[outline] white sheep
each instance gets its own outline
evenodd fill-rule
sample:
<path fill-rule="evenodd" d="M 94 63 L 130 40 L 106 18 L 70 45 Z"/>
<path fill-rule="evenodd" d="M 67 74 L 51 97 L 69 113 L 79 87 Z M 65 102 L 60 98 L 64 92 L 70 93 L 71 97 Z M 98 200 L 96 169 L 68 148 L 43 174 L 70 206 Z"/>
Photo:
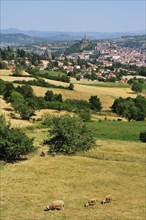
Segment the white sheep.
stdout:
<path fill-rule="evenodd" d="M 112 196 L 110 195 L 105 196 L 105 198 L 102 202 L 101 200 L 101 204 L 105 204 L 111 202 L 112 200 Z"/>
<path fill-rule="evenodd" d="M 64 210 L 64 201 L 62 200 L 56 200 L 50 203 L 49 204 L 45 209 L 44 211 L 55 210 Z"/>
<path fill-rule="evenodd" d="M 89 202 L 86 202 L 84 206 L 87 207 L 92 206 L 96 204 L 97 200 L 96 198 L 92 198 L 87 201 Z"/>

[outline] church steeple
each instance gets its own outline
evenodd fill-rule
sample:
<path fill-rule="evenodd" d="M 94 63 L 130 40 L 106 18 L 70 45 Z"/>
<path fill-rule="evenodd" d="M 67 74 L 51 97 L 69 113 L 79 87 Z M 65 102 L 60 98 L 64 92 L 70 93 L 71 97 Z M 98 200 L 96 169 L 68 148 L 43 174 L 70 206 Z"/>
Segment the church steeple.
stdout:
<path fill-rule="evenodd" d="M 44 59 L 52 59 L 52 55 L 51 52 L 47 46 L 46 49 L 43 55 Z"/>

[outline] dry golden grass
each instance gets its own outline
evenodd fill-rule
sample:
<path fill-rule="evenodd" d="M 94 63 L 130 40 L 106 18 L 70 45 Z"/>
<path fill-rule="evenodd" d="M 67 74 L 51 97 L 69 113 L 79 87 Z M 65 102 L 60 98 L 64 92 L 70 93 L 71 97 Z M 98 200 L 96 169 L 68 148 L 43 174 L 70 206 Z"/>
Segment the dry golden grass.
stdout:
<path fill-rule="evenodd" d="M 10 103 L 6 103 L 5 100 L 2 99 L 2 97 L 0 97 L 0 114 L 4 115 L 8 123 L 9 122 L 10 122 L 12 126 L 17 127 L 24 127 L 32 125 L 32 123 L 26 120 L 21 120 L 19 115 L 15 113 L 14 112 L 14 111 Z M 14 113 L 16 117 L 17 118 L 12 118 L 11 115 L 11 113 Z"/>
<path fill-rule="evenodd" d="M 62 116 L 60 115 L 63 115 L 68 114 L 73 115 L 73 113 L 69 113 L 66 111 L 59 111 L 51 109 L 43 109 L 39 110 L 35 112 L 35 116 L 31 117 L 35 119 L 41 118 L 45 115 Z"/>
<path fill-rule="evenodd" d="M 0 70 L 0 76 L 11 76 L 12 75 L 12 71 L 10 70 Z M 24 71 L 23 70 L 22 75 L 30 75 L 28 72 Z M 7 78 L 10 79 L 12 78 Z"/>
<path fill-rule="evenodd" d="M 5 75 L 7 76 L 1 75 L 3 76 L 0 76 L 1 79 L 9 82 L 13 82 L 15 80 L 24 80 L 27 81 L 32 80 L 35 78 L 29 77 L 24 77 L 26 76 L 22 77 L 10 76 Z"/>
<path fill-rule="evenodd" d="M 121 97 L 125 98 L 129 96 L 132 97 L 136 97 L 136 94 L 131 94 L 131 92 L 130 88 L 111 88 L 101 87 L 82 85 L 76 85 L 78 84 L 74 85 L 74 91 L 61 89 L 43 88 L 41 87 L 33 86 L 34 91 L 37 96 L 44 96 L 47 90 L 52 90 L 54 93 L 59 94 L 59 93 L 62 94 L 63 98 L 64 99 L 68 99 L 89 100 L 90 97 L 93 96 L 97 95 L 100 99 L 102 103 L 104 109 L 109 109 L 110 107 L 113 103 L 114 99 Z"/>
<path fill-rule="evenodd" d="M 123 142 L 116 140 L 118 141 L 108 140 L 102 140 L 97 141 L 97 146 L 99 147 L 98 151 L 97 149 L 89 151 L 80 155 L 84 156 L 97 159 L 105 160 L 120 161 L 139 162 L 145 162 L 146 156 L 145 152 L 146 148 L 145 149 L 145 144 L 137 142 L 129 142 L 123 141 Z"/>
<path fill-rule="evenodd" d="M 45 88 L 36 86 L 32 86 L 36 95 L 39 96 L 44 96 L 47 90 L 52 90 L 54 93 L 59 94 L 59 93 L 62 94 L 64 100 L 65 99 L 76 99 L 81 100 L 81 99 L 85 100 L 89 100 L 90 97 L 93 96 L 97 95 L 101 100 L 103 107 L 103 109 L 109 109 L 110 107 L 113 103 L 114 99 L 121 97 L 125 98 L 130 96 L 131 97 L 136 97 L 136 94 L 132 93 L 130 88 L 116 88 L 100 87 L 76 84 L 74 85 L 74 89 L 73 91 L 69 90 L 59 89 Z M 1 79 L 8 81 L 20 80 L 24 80 L 28 81 L 29 80 L 33 80 L 33 78 L 29 77 L 21 77 L 1 76 Z M 46 79 L 44 80 L 55 85 L 59 85 L 66 86 L 66 87 L 70 84 L 62 82 Z"/>
<path fill-rule="evenodd" d="M 1 220 L 69 220 L 111 220 L 145 220 L 145 166 L 142 161 L 144 158 L 144 144 L 115 141 L 98 141 L 98 144 L 103 145 L 96 149 L 96 154 L 103 152 L 109 156 L 109 160 L 88 158 L 79 156 L 57 156 L 53 158 L 49 156 L 44 157 L 40 157 L 40 150 L 33 157 L 31 156 L 28 160 L 13 164 L 8 164 L 2 167 L 1 172 Z M 62 198 L 65 203 L 65 211 L 54 211 L 44 212 L 43 210 L 49 201 Z M 90 208 L 85 208 L 84 204 L 90 197 L 97 197 L 98 201 L 96 205 Z M 101 205 L 100 202 L 106 194 L 111 194 L 113 197 L 113 201 L 109 204 Z M 121 155 L 124 154 L 128 161 L 115 161 L 113 157 L 116 152 L 120 152 Z M 137 157 L 137 161 L 129 162 L 128 157 L 129 153 L 131 157 Z"/>
<path fill-rule="evenodd" d="M 96 149 L 86 153 L 75 156 L 57 156 L 53 158 L 49 156 L 44 157 L 40 157 L 41 147 L 35 155 L 30 155 L 28 160 L 23 161 L 13 164 L 8 164 L 1 167 L 1 220 L 90 220 L 144 220 L 146 208 L 145 205 L 145 162 L 146 157 L 145 144 L 138 142 L 133 142 L 106 140 L 98 140 Z M 111 88 L 93 87 L 82 85 L 75 85 L 75 91 L 56 89 L 52 89 L 54 93 L 61 93 L 64 99 L 68 98 L 81 99 L 87 100 L 92 95 L 96 95 L 100 97 L 105 109 L 109 108 L 115 98 L 120 96 L 125 97 L 130 96 L 134 97 L 134 94 L 129 94 L 130 90 L 126 88 Z M 43 210 L 49 201 L 62 198 L 65 201 L 65 211 L 53 211 L 45 212 Z M 0 99 L 0 111 L 6 115 L 7 120 L 10 120 L 13 126 L 26 126 L 25 121 L 20 120 L 21 125 L 19 125 L 19 119 L 10 119 L 9 115 L 11 111 L 11 106 Z M 35 144 L 39 146 L 46 137 L 47 133 L 45 130 L 36 129 L 27 133 L 31 137 L 35 137 Z M 90 197 L 98 197 L 97 205 L 90 208 L 84 208 L 84 204 Z M 100 202 L 106 194 L 112 194 L 113 198 L 112 203 L 105 205 L 101 205 Z M 48 89 L 34 86 L 35 94 L 42 97 Z M 37 111 L 37 117 L 41 117 L 47 111 L 45 110 Z M 59 114 L 54 110 L 47 110 L 48 114 Z M 5 80 L 14 80 L 14 77 L 4 77 Z M 28 80 L 28 77 L 24 79 Z M 28 122 L 30 126 L 32 124 Z"/>
<path fill-rule="evenodd" d="M 0 68 L 0 76 L 8 76 L 12 75 L 12 71 L 10 70 L 1 70 Z"/>

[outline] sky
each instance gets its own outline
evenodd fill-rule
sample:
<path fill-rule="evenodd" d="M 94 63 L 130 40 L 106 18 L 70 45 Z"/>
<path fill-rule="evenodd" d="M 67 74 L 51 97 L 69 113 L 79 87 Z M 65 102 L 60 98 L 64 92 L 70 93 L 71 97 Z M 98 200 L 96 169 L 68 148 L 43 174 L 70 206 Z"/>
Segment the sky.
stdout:
<path fill-rule="evenodd" d="M 82 32 L 86 31 L 97 32 L 115 32 L 132 31 L 145 30 L 146 22 L 146 1 L 144 0 L 82 0 L 73 0 L 75 1 L 67 0 L 51 0 L 1 0 L 0 10 L 1 14 L 0 23 L 1 29 L 13 28 L 17 28 L 23 30 L 55 31 L 63 31 Z"/>

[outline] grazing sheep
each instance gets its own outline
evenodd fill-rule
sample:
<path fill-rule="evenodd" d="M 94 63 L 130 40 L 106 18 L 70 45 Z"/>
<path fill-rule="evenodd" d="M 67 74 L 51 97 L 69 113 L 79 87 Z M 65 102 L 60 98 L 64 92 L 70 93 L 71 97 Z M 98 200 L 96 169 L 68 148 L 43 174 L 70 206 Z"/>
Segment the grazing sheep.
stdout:
<path fill-rule="evenodd" d="M 44 151 L 42 151 L 40 155 L 40 156 L 45 157 L 46 156 L 46 152 Z"/>
<path fill-rule="evenodd" d="M 101 200 L 101 204 L 103 204 L 110 203 L 112 200 L 112 196 L 110 195 L 105 196 L 105 198 L 102 202 Z"/>
<path fill-rule="evenodd" d="M 87 201 L 89 202 L 85 202 L 87 203 L 83 206 L 87 207 L 92 206 L 96 204 L 97 199 L 93 198 L 92 198 Z"/>
<path fill-rule="evenodd" d="M 56 152 L 51 152 L 50 156 L 51 155 L 53 157 L 57 156 L 56 155 Z"/>
<path fill-rule="evenodd" d="M 51 150 L 49 150 L 48 153 L 51 157 L 55 157 L 57 153 L 55 151 Z"/>
<path fill-rule="evenodd" d="M 56 200 L 52 202 L 44 209 L 44 211 L 55 210 L 64 210 L 64 201 L 62 200 Z"/>

